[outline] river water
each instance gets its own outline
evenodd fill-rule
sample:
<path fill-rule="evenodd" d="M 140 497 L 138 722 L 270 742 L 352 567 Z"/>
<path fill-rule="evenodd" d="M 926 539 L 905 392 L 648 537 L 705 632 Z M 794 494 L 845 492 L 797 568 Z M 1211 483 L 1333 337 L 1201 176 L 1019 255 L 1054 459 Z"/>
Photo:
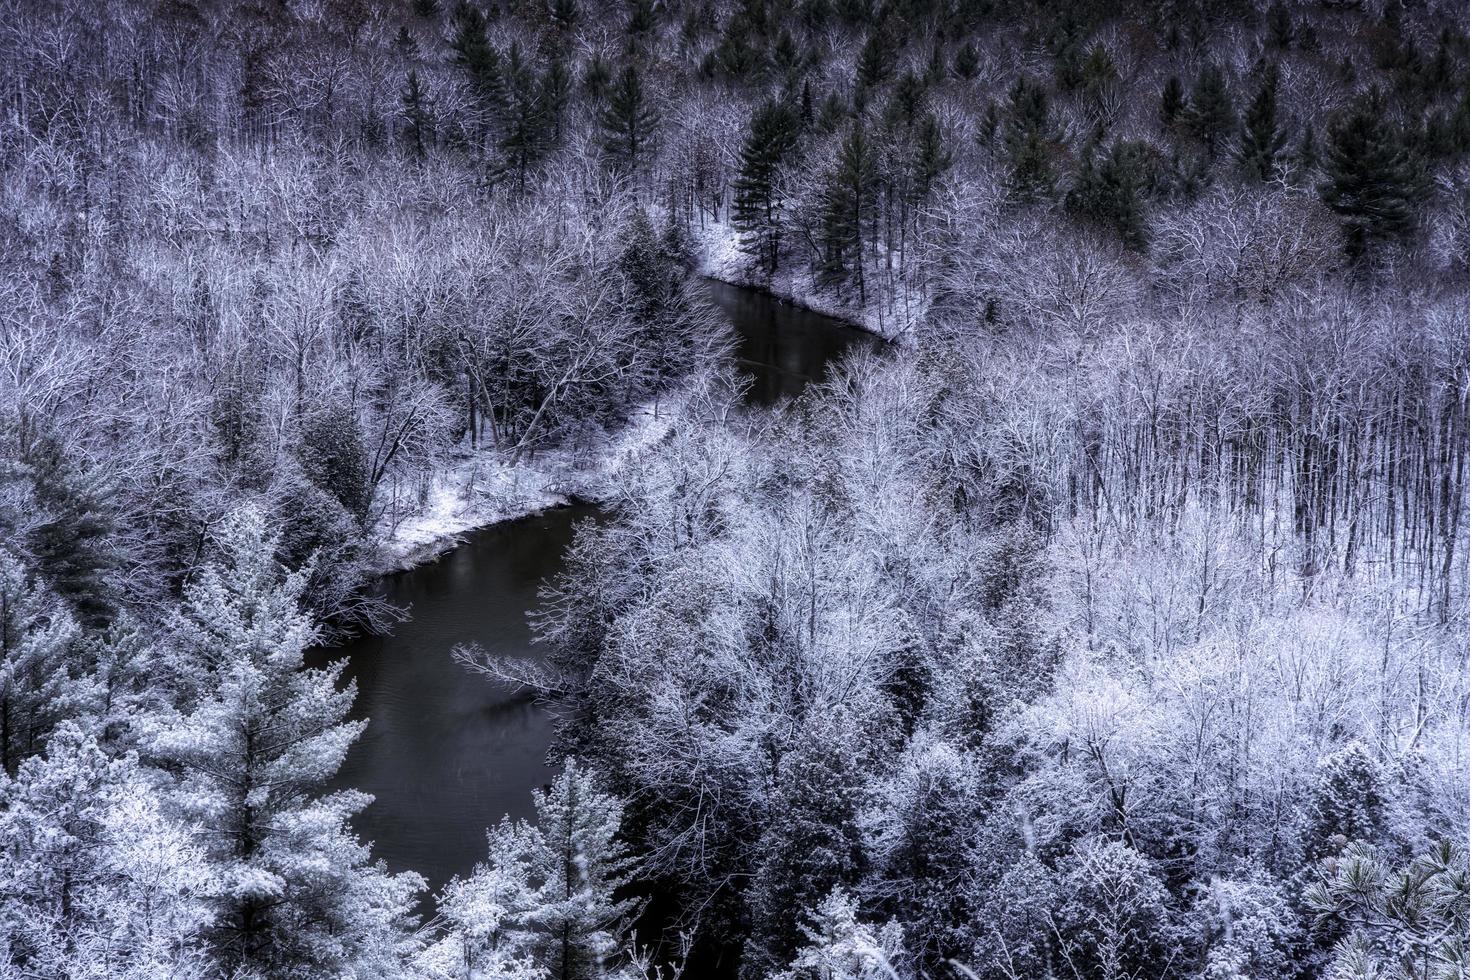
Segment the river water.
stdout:
<path fill-rule="evenodd" d="M 433 563 L 389 577 L 381 586 L 389 600 L 408 609 L 412 617 L 388 635 L 360 638 L 324 654 L 350 658 L 346 676 L 359 685 L 354 715 L 370 719 L 365 732 L 349 753 L 335 783 L 374 794 L 375 801 L 354 820 L 354 827 L 393 871 L 417 870 L 436 890 L 453 875 L 466 873 L 486 855 L 485 829 L 505 816 L 531 816 L 531 791 L 547 783 L 555 771 L 544 763 L 553 732 L 553 718 L 525 694 L 515 694 L 455 664 L 450 653 L 457 644 L 477 642 L 494 654 L 536 657 L 527 618 L 537 603 L 539 585 L 559 571 L 578 522 L 598 519 L 598 507 L 578 504 L 470 533 L 464 544 Z M 710 282 L 710 299 L 728 318 L 738 338 L 737 357 L 752 381 L 748 401 L 764 405 L 797 393 L 851 345 L 877 343 L 868 334 L 753 291 Z"/>

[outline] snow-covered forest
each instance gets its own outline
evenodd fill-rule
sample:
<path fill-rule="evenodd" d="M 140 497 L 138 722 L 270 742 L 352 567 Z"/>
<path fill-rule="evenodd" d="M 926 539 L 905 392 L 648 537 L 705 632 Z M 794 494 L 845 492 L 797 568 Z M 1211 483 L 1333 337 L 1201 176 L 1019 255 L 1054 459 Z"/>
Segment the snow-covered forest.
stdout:
<path fill-rule="evenodd" d="M 1461 526 L 1470 450 L 1470 8 L 1451 0 L 88 0 L 0 0 L 0 978 L 871 979 L 1449 980 L 1470 976 L 1470 544 Z M 603 502 L 532 614 L 540 660 L 461 650 L 465 684 L 523 683 L 555 714 L 559 732 L 529 820 L 486 811 L 484 861 L 441 886 L 382 862 L 352 823 L 373 801 L 333 780 L 365 726 L 341 660 L 309 667 L 314 646 L 402 621 L 374 582 L 452 546 L 459 532 L 576 499 Z M 727 324 L 706 299 L 704 276 L 744 285 L 841 318 L 889 342 L 852 353 L 793 401 L 750 405 Z"/>

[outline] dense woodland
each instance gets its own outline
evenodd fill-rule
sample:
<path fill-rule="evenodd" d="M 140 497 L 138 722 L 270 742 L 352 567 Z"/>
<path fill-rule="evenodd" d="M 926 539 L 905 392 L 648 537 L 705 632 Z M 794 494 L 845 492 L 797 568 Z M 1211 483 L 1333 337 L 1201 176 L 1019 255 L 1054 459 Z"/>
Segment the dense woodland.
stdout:
<path fill-rule="evenodd" d="M 1443 980 L 1470 976 L 1470 545 L 1462 528 L 1470 416 L 1470 12 L 1456 2 L 768 0 L 7 0 L 0 30 L 0 977 L 413 977 L 466 980 L 977 978 Z M 468 665 L 534 685 L 562 719 L 555 776 L 526 822 L 487 812 L 485 863 L 437 892 L 378 863 L 349 822 L 371 799 L 327 787 L 361 728 L 339 667 L 304 669 L 310 646 L 399 617 L 368 588 L 401 524 L 466 459 L 511 470 L 544 453 L 594 460 L 641 405 L 678 402 L 668 436 L 629 464 L 604 523 L 584 527 L 535 621 L 549 658 L 535 669 L 464 653 Z M 702 297 L 699 272 L 752 284 L 846 317 L 894 341 L 774 409 L 746 408 L 725 330 Z"/>

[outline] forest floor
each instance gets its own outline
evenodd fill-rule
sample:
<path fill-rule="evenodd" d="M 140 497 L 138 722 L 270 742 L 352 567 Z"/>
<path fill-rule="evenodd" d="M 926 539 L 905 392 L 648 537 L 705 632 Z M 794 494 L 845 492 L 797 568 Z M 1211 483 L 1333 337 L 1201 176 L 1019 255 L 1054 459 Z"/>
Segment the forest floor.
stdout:
<path fill-rule="evenodd" d="M 483 446 L 472 450 L 466 442 L 432 479 L 419 506 L 407 507 L 411 512 L 394 522 L 391 508 L 379 522 L 379 574 L 387 574 L 427 563 L 458 546 L 466 533 L 580 501 L 603 501 L 615 494 L 617 477 L 632 459 L 667 436 L 688 395 L 678 390 L 663 395 L 655 406 L 653 402 L 638 406 L 621 428 L 529 454 L 513 466 L 510 451 Z M 412 497 L 417 505 L 418 488 L 400 490 L 401 497 Z"/>
<path fill-rule="evenodd" d="M 838 290 L 819 286 L 809 269 L 793 261 L 769 277 L 751 271 L 749 255 L 741 250 L 738 231 L 727 223 L 706 217 L 691 230 L 701 274 L 734 285 L 760 290 L 815 312 L 840 320 L 890 341 L 898 341 L 924 320 L 929 304 L 928 293 L 910 288 L 902 282 L 877 281 L 871 284 L 866 303 L 860 303 L 852 290 Z"/>

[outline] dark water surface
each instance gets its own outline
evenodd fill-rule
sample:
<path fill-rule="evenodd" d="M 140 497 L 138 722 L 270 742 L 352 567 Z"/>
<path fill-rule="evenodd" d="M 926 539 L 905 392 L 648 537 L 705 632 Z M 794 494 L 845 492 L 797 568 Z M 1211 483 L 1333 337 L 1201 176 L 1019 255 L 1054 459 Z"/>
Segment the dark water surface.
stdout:
<path fill-rule="evenodd" d="M 466 873 L 485 856 L 485 829 L 505 816 L 531 816 L 531 791 L 547 783 L 555 771 L 544 763 L 553 732 L 551 717 L 524 694 L 514 694 L 456 665 L 450 652 L 457 644 L 477 642 L 494 654 L 536 656 L 526 615 L 536 607 L 539 585 L 559 572 L 577 522 L 598 517 L 598 507 L 581 504 L 473 532 L 463 545 L 433 563 L 387 578 L 382 587 L 389 600 L 408 609 L 412 618 L 398 625 L 391 635 L 361 638 L 315 657 L 350 657 L 346 675 L 359 685 L 354 715 L 370 719 L 365 732 L 349 753 L 335 784 L 372 793 L 376 799 L 353 823 L 393 871 L 416 870 L 436 889 L 454 875 Z M 873 338 L 826 317 L 804 311 L 754 291 L 711 282 L 710 298 L 729 318 L 738 335 L 741 366 L 754 378 L 748 399 L 763 405 L 796 393 L 853 344 L 876 344 Z"/>

